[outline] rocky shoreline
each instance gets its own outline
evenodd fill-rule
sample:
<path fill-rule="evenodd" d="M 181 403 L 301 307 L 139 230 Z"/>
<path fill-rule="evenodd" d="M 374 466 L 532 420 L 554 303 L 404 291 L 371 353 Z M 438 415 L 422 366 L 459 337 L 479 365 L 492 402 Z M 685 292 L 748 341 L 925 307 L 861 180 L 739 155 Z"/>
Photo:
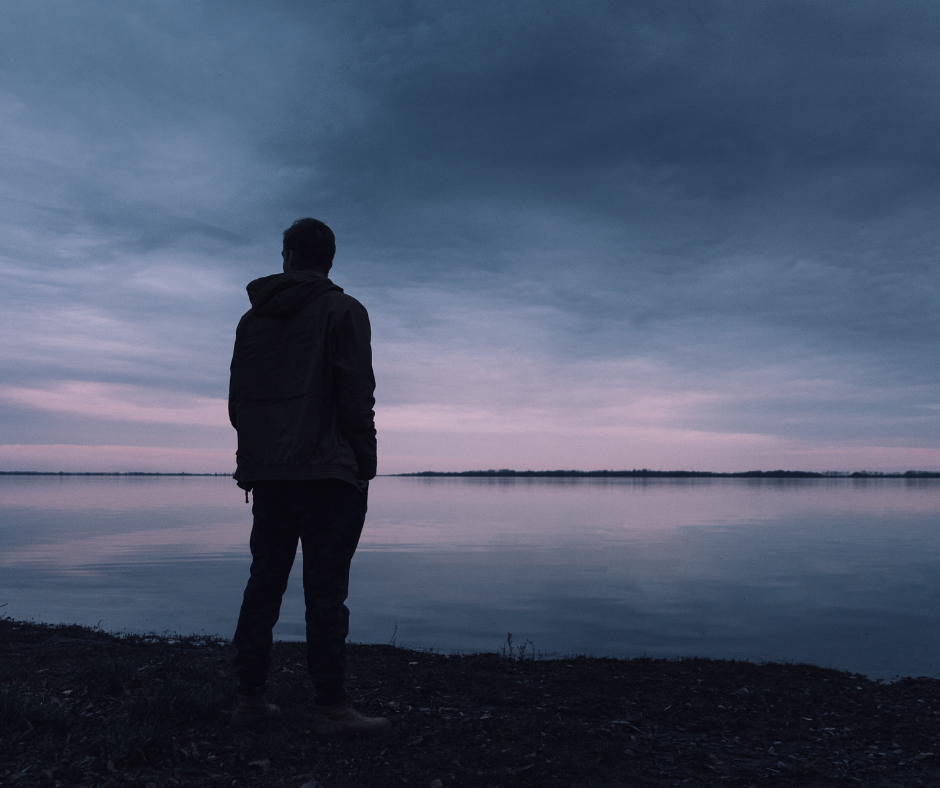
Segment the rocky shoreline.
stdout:
<path fill-rule="evenodd" d="M 940 680 L 921 678 L 887 683 L 809 665 L 690 659 L 672 660 L 575 658 L 543 660 L 496 654 L 450 655 L 385 646 L 349 645 L 350 694 L 361 710 L 392 719 L 392 732 L 376 739 L 321 742 L 313 738 L 312 688 L 305 675 L 303 643 L 276 643 L 269 696 L 285 713 L 280 724 L 246 731 L 232 730 L 227 723 L 234 701 L 230 643 L 193 637 L 118 636 L 77 626 L 51 626 L 0 619 L 0 786 L 171 786 L 273 786 L 342 788 L 346 786 L 765 786 L 931 786 L 940 784 Z"/>

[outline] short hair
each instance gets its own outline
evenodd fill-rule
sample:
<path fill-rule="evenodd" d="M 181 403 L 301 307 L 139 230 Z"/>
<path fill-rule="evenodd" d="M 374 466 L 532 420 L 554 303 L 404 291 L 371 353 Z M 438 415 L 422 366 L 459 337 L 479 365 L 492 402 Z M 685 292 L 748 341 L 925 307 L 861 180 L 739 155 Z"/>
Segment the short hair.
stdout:
<path fill-rule="evenodd" d="M 318 269 L 327 270 L 331 267 L 335 252 L 335 237 L 332 231 L 324 222 L 311 218 L 301 218 L 294 222 L 283 234 L 284 249 L 293 253 L 292 268 L 299 269 Z"/>

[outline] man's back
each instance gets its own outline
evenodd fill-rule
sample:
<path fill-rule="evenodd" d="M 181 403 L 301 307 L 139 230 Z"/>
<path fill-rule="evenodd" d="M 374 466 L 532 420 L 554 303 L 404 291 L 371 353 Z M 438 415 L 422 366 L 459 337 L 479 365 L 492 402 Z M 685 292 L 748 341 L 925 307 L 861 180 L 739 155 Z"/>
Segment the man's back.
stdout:
<path fill-rule="evenodd" d="M 335 478 L 354 483 L 375 476 L 376 444 L 374 421 L 374 377 L 371 364 L 370 327 L 366 308 L 323 275 L 307 271 L 292 271 L 255 280 L 247 287 L 252 307 L 239 322 L 231 369 L 228 415 L 238 434 L 237 470 L 235 477 L 244 487 L 261 480 L 294 480 Z"/>

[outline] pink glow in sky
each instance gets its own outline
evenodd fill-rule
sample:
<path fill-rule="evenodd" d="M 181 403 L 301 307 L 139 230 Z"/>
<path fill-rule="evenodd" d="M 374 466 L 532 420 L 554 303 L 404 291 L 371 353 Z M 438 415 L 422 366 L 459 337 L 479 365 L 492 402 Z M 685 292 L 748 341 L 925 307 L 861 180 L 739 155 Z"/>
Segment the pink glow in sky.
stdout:
<path fill-rule="evenodd" d="M 436 404 L 376 407 L 380 441 L 380 474 L 430 470 L 460 470 L 510 467 L 518 469 L 595 468 L 625 469 L 636 468 L 736 471 L 754 469 L 797 468 L 811 470 L 900 470 L 940 467 L 940 449 L 898 446 L 817 444 L 768 435 L 683 429 L 674 425 L 690 402 L 702 401 L 701 396 L 648 395 L 622 407 L 598 407 L 588 414 L 575 406 L 556 403 L 538 409 L 481 401 L 476 407 Z M 227 422 L 226 400 L 195 397 L 128 386 L 67 381 L 42 389 L 0 387 L 0 402 L 60 418 L 92 421 L 97 433 L 118 435 L 142 423 L 183 431 L 196 426 L 203 428 L 201 446 L 85 444 L 0 444 L 0 468 L 7 470 L 192 472 L 228 472 L 234 463 L 235 433 Z"/>

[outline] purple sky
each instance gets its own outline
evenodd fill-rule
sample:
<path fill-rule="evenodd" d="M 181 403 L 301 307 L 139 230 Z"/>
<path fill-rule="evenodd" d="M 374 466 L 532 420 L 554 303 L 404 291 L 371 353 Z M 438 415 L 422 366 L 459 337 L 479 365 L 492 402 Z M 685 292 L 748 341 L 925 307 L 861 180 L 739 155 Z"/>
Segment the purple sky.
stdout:
<path fill-rule="evenodd" d="M 224 404 L 235 323 L 248 304 L 244 284 L 280 268 L 280 232 L 299 216 L 313 215 L 334 227 L 338 248 L 333 279 L 368 307 L 373 321 L 381 472 L 491 468 L 616 468 L 880 470 L 940 469 L 940 370 L 938 366 L 940 185 L 940 7 L 935 2 L 592 2 L 98 3 L 87 1 L 0 5 L 0 282 L 5 297 L 0 319 L 0 469 L 230 471 L 236 446 Z"/>

